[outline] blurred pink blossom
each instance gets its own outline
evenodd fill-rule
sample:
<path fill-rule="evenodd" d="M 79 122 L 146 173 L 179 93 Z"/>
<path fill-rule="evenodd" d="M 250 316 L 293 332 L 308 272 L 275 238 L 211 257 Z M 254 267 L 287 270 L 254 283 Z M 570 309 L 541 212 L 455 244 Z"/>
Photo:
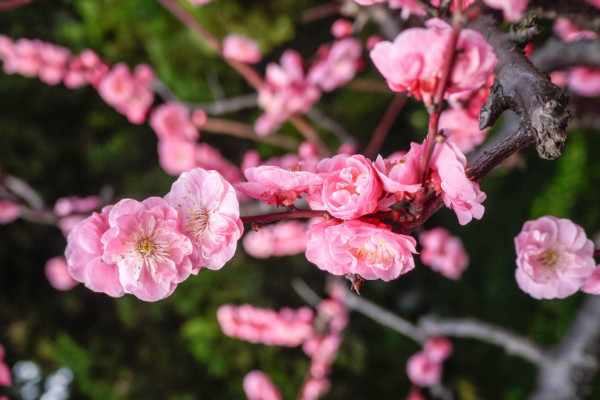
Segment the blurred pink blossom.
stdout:
<path fill-rule="evenodd" d="M 279 257 L 284 256 L 300 254 L 306 252 L 306 244 L 308 239 L 307 232 L 307 224 L 294 220 L 290 220 L 264 226 L 256 232 L 252 231 L 248 232 L 244 238 L 243 245 L 246 252 L 250 255 L 257 258 L 267 258 L 273 256 Z"/>
<path fill-rule="evenodd" d="M 598 8 L 600 8 L 600 0 L 586 0 L 588 4 L 589 4 Z"/>
<path fill-rule="evenodd" d="M 424 264 L 429 266 L 434 270 L 439 272 L 446 277 L 452 279 L 458 279 L 469 263 L 469 259 L 461 240 L 457 237 L 453 236 L 445 229 L 440 226 L 429 231 L 424 232 L 419 235 L 419 241 L 422 247 L 421 254 L 421 259 Z"/>
<path fill-rule="evenodd" d="M 265 109 L 265 113 L 256 120 L 254 127 L 257 134 L 261 136 L 266 136 L 274 131 L 287 119 L 294 114 L 307 112 L 320 97 L 321 93 L 317 87 L 307 81 L 304 71 L 302 57 L 296 51 L 288 50 L 283 53 L 279 64 L 271 63 L 266 68 L 265 84 L 259 90 L 258 104 Z"/>
<path fill-rule="evenodd" d="M 315 378 L 311 377 L 304 383 L 301 389 L 299 400 L 317 400 L 329 391 L 331 384 L 329 380 L 324 378 L 320 379 Z"/>
<path fill-rule="evenodd" d="M 181 229 L 190 240 L 193 246 L 193 251 L 189 258 L 193 261 L 192 273 L 197 273 L 202 267 L 215 270 L 222 268 L 234 255 L 239 240 L 243 232 L 243 225 L 239 217 L 239 205 L 234 188 L 216 171 L 207 171 L 201 168 L 197 168 L 187 172 L 183 173 L 172 186 L 171 190 L 165 197 L 166 202 L 177 210 L 179 214 Z"/>
<path fill-rule="evenodd" d="M 73 214 L 65 217 L 60 218 L 57 223 L 57 225 L 61 231 L 64 237 L 67 237 L 77 224 L 86 218 L 86 215 L 78 214 Z"/>
<path fill-rule="evenodd" d="M 317 86 L 325 92 L 329 92 L 347 83 L 352 80 L 356 73 L 358 68 L 362 50 L 362 45 L 357 39 L 351 38 L 346 38 L 335 41 L 325 56 L 312 65 L 308 73 L 307 79 L 309 83 Z"/>
<path fill-rule="evenodd" d="M 0 224 L 8 224 L 13 222 L 17 220 L 21 214 L 19 205 L 9 200 L 0 199 Z"/>
<path fill-rule="evenodd" d="M 600 68 L 579 66 L 570 69 L 567 76 L 567 84 L 572 91 L 581 96 L 586 97 L 595 97 L 600 95 Z"/>
<path fill-rule="evenodd" d="M 198 143 L 195 147 L 195 151 L 196 167 L 200 167 L 206 170 L 214 170 L 220 173 L 225 180 L 232 184 L 235 184 L 241 181 L 241 174 L 239 168 L 221 154 L 219 150 L 205 143 Z"/>
<path fill-rule="evenodd" d="M 439 128 L 445 128 L 451 130 L 451 135 L 448 139 L 456 144 L 459 149 L 464 153 L 468 153 L 473 150 L 485 140 L 488 129 L 479 130 L 479 120 L 478 116 L 474 116 L 464 109 L 447 109 L 441 113 L 439 120 Z"/>
<path fill-rule="evenodd" d="M 5 352 L 4 348 L 1 344 L 0 347 L 0 386 L 3 386 L 8 387 L 12 386 L 12 379 L 10 369 L 6 364 L 4 361 Z"/>
<path fill-rule="evenodd" d="M 567 219 L 560 219 L 553 216 L 545 216 L 535 220 L 526 222 L 522 230 L 515 239 L 517 258 L 516 279 L 520 289 L 537 299 L 565 298 L 577 292 L 593 274 L 596 268 L 596 264 L 593 257 L 594 249 L 593 242 L 587 238 L 583 229 L 578 225 Z"/>
<path fill-rule="evenodd" d="M 556 36 L 562 40 L 566 42 L 570 42 L 575 41 L 582 39 L 588 39 L 592 40 L 596 38 L 597 34 L 593 31 L 587 30 L 583 30 L 573 22 L 566 18 L 560 18 L 556 19 L 553 26 L 553 30 Z"/>
<path fill-rule="evenodd" d="M 397 36 L 393 43 L 385 41 L 378 43 L 370 53 L 374 64 L 387 80 L 388 84 L 393 91 L 400 92 L 407 90 L 418 99 L 429 105 L 441 77 L 444 64 L 444 59 L 451 33 L 450 25 L 438 19 L 431 19 L 426 22 L 426 28 L 411 28 L 404 31 Z M 481 34 L 471 29 L 464 29 L 460 31 L 457 43 L 457 55 L 451 75 L 446 90 L 446 95 L 463 91 L 477 89 L 483 85 L 497 63 L 497 59 L 491 47 L 486 42 Z"/>
<path fill-rule="evenodd" d="M 379 223 L 375 225 L 356 219 L 348 221 L 343 221 L 332 219 L 311 226 L 308 231 L 309 239 L 306 252 L 307 259 L 321 269 L 325 270 L 334 275 L 345 275 L 349 273 L 357 274 L 368 280 L 380 279 L 387 281 L 395 279 L 414 268 L 414 262 L 412 253 L 416 253 L 416 242 L 412 237 L 391 232 L 391 228 L 384 224 Z"/>
<path fill-rule="evenodd" d="M 422 387 L 427 387 L 435 385 L 441 381 L 442 373 L 442 366 L 440 363 L 436 362 L 429 358 L 425 352 L 419 352 L 415 354 L 408 360 L 406 369 L 409 379 L 416 385 Z"/>
<path fill-rule="evenodd" d="M 340 18 L 333 23 L 331 27 L 331 32 L 334 37 L 338 38 L 342 38 L 351 35 L 353 31 L 353 27 L 352 22 L 344 18 Z"/>
<path fill-rule="evenodd" d="M 118 268 L 119 280 L 125 292 L 130 293 L 145 301 L 156 301 L 170 296 L 178 284 L 188 278 L 192 270 L 192 264 L 189 257 L 192 252 L 192 244 L 180 229 L 177 210 L 169 206 L 161 197 L 151 197 L 141 202 L 130 199 L 121 200 L 110 209 L 108 219 L 110 228 L 103 234 L 101 240 L 104 247 L 103 261 Z"/>
<path fill-rule="evenodd" d="M 48 280 L 55 289 L 63 291 L 67 291 L 76 286 L 79 282 L 73 279 L 68 270 L 68 265 L 64 256 L 50 258 L 46 263 L 45 268 L 45 273 Z"/>
<path fill-rule="evenodd" d="M 170 140 L 159 140 L 158 145 L 158 150 L 159 162 L 164 171 L 171 175 L 176 176 L 184 172 L 189 171 L 197 166 L 196 155 L 196 144 L 192 141 L 172 139 Z"/>
<path fill-rule="evenodd" d="M 527 6 L 528 0 L 482 0 L 485 4 L 492 8 L 502 10 L 505 20 L 509 22 L 517 22 L 521 17 L 526 10 Z"/>
<path fill-rule="evenodd" d="M 223 56 L 228 59 L 231 60 L 244 63 L 258 63 L 262 58 L 259 46 L 254 40 L 240 35 L 232 35 L 234 34 L 226 36 L 223 40 L 222 47 Z"/>
<path fill-rule="evenodd" d="M 277 312 L 273 310 L 257 308 L 247 304 L 241 306 L 229 305 L 220 306 L 217 313 L 217 319 L 224 333 L 229 336 L 255 343 L 262 343 L 268 345 L 293 347 L 301 345 L 313 332 L 312 322 L 314 315 L 310 308 L 306 307 L 295 310 L 284 308 Z"/>
<path fill-rule="evenodd" d="M 451 341 L 444 337 L 432 337 L 427 340 L 424 347 L 424 352 L 429 359 L 437 363 L 441 363 L 445 360 L 452 354 L 453 350 L 453 346 Z"/>
<path fill-rule="evenodd" d="M 154 94 L 150 86 L 150 83 L 146 81 L 146 71 L 141 78 L 133 74 L 127 65 L 123 63 L 119 63 L 112 68 L 103 78 L 99 83 L 98 87 L 98 91 L 101 97 L 110 105 L 114 107 L 117 111 L 126 116 L 131 123 L 140 124 L 146 120 L 146 115 L 154 100 Z"/>
<path fill-rule="evenodd" d="M 63 198 L 59 198 L 56 202 L 54 206 L 54 213 L 58 216 L 66 216 L 73 213 L 85 213 L 90 212 L 96 209 L 100 206 L 100 200 L 98 196 L 93 195 L 81 198 L 83 197 L 76 196 Z"/>
<path fill-rule="evenodd" d="M 269 377 L 264 373 L 258 370 L 255 370 L 250 372 L 244 377 L 243 384 L 244 391 L 248 400 L 281 400 L 281 395 L 278 388 L 273 383 Z"/>
<path fill-rule="evenodd" d="M 600 294 L 600 266 L 597 266 L 592 274 L 586 281 L 581 290 L 586 293 L 591 294 Z"/>
<path fill-rule="evenodd" d="M 191 120 L 189 110 L 183 104 L 175 102 L 169 102 L 160 105 L 152 110 L 149 121 L 150 125 L 156 133 L 160 140 L 179 140 L 196 141 L 199 137 L 198 131 Z"/>

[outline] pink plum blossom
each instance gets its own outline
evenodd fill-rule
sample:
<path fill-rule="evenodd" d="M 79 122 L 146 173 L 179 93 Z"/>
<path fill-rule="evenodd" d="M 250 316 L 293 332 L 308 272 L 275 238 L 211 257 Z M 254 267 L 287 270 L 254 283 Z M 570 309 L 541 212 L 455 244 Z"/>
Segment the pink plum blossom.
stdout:
<path fill-rule="evenodd" d="M 243 226 L 239 216 L 239 205 L 234 188 L 217 171 L 207 171 L 201 168 L 197 168 L 182 174 L 172 186 L 171 190 L 165 197 L 166 202 L 179 212 L 181 229 L 190 240 L 193 247 L 193 252 L 190 257 L 193 262 L 192 273 L 196 273 L 203 267 L 215 270 L 222 268 L 234 255 L 238 241 L 243 233 Z"/>
<path fill-rule="evenodd" d="M 12 379 L 10 369 L 6 364 L 4 361 L 5 352 L 4 348 L 1 344 L 0 347 L 0 386 L 3 386 L 8 387 L 12 386 Z"/>
<path fill-rule="evenodd" d="M 244 391 L 248 400 L 281 400 L 282 398 L 278 388 L 274 384 L 266 374 L 258 370 L 255 370 L 250 372 L 244 377 L 243 384 Z"/>
<path fill-rule="evenodd" d="M 528 221 L 524 224 L 523 229 L 515 239 L 517 258 L 516 279 L 520 289 L 537 299 L 565 298 L 577 292 L 594 272 L 597 267 L 593 257 L 594 247 L 593 242 L 587 238 L 583 229 L 578 225 L 567 219 L 560 219 L 553 216 L 545 216 L 533 221 Z"/>
<path fill-rule="evenodd" d="M 528 0 L 482 0 L 486 5 L 492 8 L 502 10 L 505 20 L 511 22 L 517 22 L 521 17 L 526 10 L 527 6 Z"/>
<path fill-rule="evenodd" d="M 256 232 L 252 231 L 248 232 L 244 238 L 243 245 L 246 252 L 250 255 L 257 258 L 267 258 L 273 256 L 278 257 L 303 253 L 306 251 L 306 244 L 308 239 L 307 232 L 307 224 L 298 221 L 292 220 L 264 226 Z"/>
<path fill-rule="evenodd" d="M 356 74 L 362 50 L 361 44 L 357 39 L 351 38 L 344 38 L 333 43 L 326 56 L 314 64 L 309 70 L 307 79 L 309 83 L 317 86 L 325 92 L 329 92 L 349 82 Z"/>
<path fill-rule="evenodd" d="M 0 199 L 0 224 L 8 224 L 13 222 L 17 220 L 21 214 L 20 209 L 18 204 L 13 202 L 9 200 Z"/>
<path fill-rule="evenodd" d="M 245 63 L 258 63 L 262 58 L 259 46 L 254 40 L 240 35 L 228 35 L 223 39 L 222 48 L 223 56 L 230 60 Z"/>
<path fill-rule="evenodd" d="M 323 179 L 322 192 L 309 195 L 306 199 L 314 210 L 322 206 L 332 215 L 338 218 L 347 219 L 355 218 L 375 212 L 378 207 L 378 201 L 382 194 L 382 187 L 377 173 L 371 162 L 361 155 L 354 155 L 350 156 L 341 154 L 320 161 L 317 166 L 317 172 Z"/>
<path fill-rule="evenodd" d="M 584 97 L 595 97 L 600 95 L 600 68 L 580 66 L 578 66 L 570 69 L 570 70 L 567 76 L 567 83 L 570 89 L 577 94 Z"/>
<path fill-rule="evenodd" d="M 103 234 L 101 240 L 104 246 L 103 261 L 118 268 L 119 280 L 125 292 L 133 294 L 140 299 L 146 301 L 156 301 L 170 296 L 178 284 L 188 278 L 192 270 L 192 265 L 189 256 L 192 252 L 192 244 L 180 229 L 177 210 L 158 197 L 151 197 L 141 202 L 130 199 L 121 200 L 110 209 L 108 219 L 110 228 Z"/>
<path fill-rule="evenodd" d="M 591 294 L 600 294 L 600 269 L 598 265 L 592 274 L 586 281 L 581 290 L 586 293 Z"/>
<path fill-rule="evenodd" d="M 197 109 L 193 111 L 191 119 L 192 119 L 192 123 L 197 127 L 199 128 L 205 125 L 208 119 L 207 115 L 205 111 L 201 109 Z"/>
<path fill-rule="evenodd" d="M 466 163 L 466 159 L 464 155 L 451 141 L 447 140 L 436 145 L 431 160 L 430 168 L 432 169 L 431 180 L 437 193 L 441 192 L 442 199 L 447 207 L 451 208 L 456 214 L 461 225 L 465 225 L 470 222 L 472 218 L 481 219 L 484 212 L 484 207 L 481 203 L 485 200 L 486 196 L 480 189 L 478 184 L 468 179 L 465 173 Z"/>
<path fill-rule="evenodd" d="M 434 270 L 451 279 L 458 279 L 469 263 L 469 259 L 461 240 L 457 237 L 453 236 L 445 229 L 440 226 L 429 231 L 424 232 L 419 235 L 419 241 L 422 246 L 421 253 L 421 259 L 424 264 L 429 266 Z"/>
<path fill-rule="evenodd" d="M 436 362 L 429 358 L 425 352 L 418 352 L 409 359 L 407 363 L 407 374 L 410 380 L 416 385 L 422 387 L 427 387 L 435 385 L 441 381 L 442 373 L 442 366 L 440 363 Z"/>
<path fill-rule="evenodd" d="M 441 363 L 445 360 L 452 354 L 453 350 L 452 342 L 444 337 L 432 337 L 427 340 L 424 347 L 424 352 L 429 359 L 437 363 Z"/>
<path fill-rule="evenodd" d="M 99 83 L 98 87 L 98 91 L 101 97 L 110 105 L 114 107 L 117 111 L 126 116 L 131 123 L 140 124 L 146 120 L 146 115 L 154 100 L 154 94 L 149 84 L 146 80 L 146 73 L 140 78 L 132 73 L 127 64 L 119 63 L 112 68 L 102 79 Z"/>
<path fill-rule="evenodd" d="M 338 38 L 342 38 L 351 35 L 353 31 L 353 25 L 349 20 L 344 18 L 340 18 L 333 23 L 331 27 L 331 32 L 334 37 Z"/>
<path fill-rule="evenodd" d="M 587 30 L 583 30 L 577 25 L 566 18 L 556 18 L 553 28 L 555 35 L 565 42 L 569 42 L 576 41 L 582 39 L 588 39 L 592 40 L 596 38 L 597 34 L 593 31 Z"/>
<path fill-rule="evenodd" d="M 95 213 L 78 224 L 70 233 L 67 238 L 67 246 L 65 252 L 69 272 L 74 279 L 82 283 L 92 291 L 105 293 L 113 297 L 121 297 L 125 292 L 120 281 L 118 267 L 103 261 L 104 248 L 100 238 L 109 229 L 108 216 L 112 206 L 106 206 L 100 214 Z"/>
<path fill-rule="evenodd" d="M 53 287 L 58 290 L 65 291 L 69 290 L 76 286 L 79 282 L 73 279 L 68 270 L 68 265 L 64 256 L 50 258 L 46 263 L 45 268 L 45 273 L 48 280 Z"/>
<path fill-rule="evenodd" d="M 300 198 L 303 194 L 315 192 L 319 186 L 323 184 L 323 179 L 315 173 L 293 169 L 289 170 L 274 166 L 261 166 L 253 168 L 246 168 L 245 175 L 248 181 L 237 185 L 238 190 L 248 196 L 254 198 L 271 205 L 284 206 L 290 206 L 295 199 Z"/>
<path fill-rule="evenodd" d="M 100 200 L 98 196 L 93 195 L 84 198 L 77 196 L 70 197 L 66 198 L 59 198 L 56 202 L 54 206 L 54 213 L 58 216 L 66 216 L 73 213 L 86 213 L 92 211 L 96 209 L 100 206 Z"/>
<path fill-rule="evenodd" d="M 179 140 L 196 141 L 199 137 L 198 131 L 191 120 L 189 110 L 183 104 L 175 102 L 168 102 L 157 107 L 153 110 L 150 116 L 149 122 L 160 140 Z"/>
<path fill-rule="evenodd" d="M 309 239 L 306 252 L 307 259 L 321 269 L 325 270 L 334 275 L 345 275 L 349 273 L 357 274 L 368 280 L 381 279 L 388 282 L 415 268 L 412 253 L 416 253 L 415 247 L 416 241 L 409 236 L 393 233 L 387 225 L 379 223 L 375 225 L 359 220 L 342 221 L 333 219 L 310 226 L 308 231 Z"/>
<path fill-rule="evenodd" d="M 300 394 L 299 400 L 316 400 L 320 398 L 330 390 L 331 384 L 329 380 L 322 378 L 320 379 L 311 377 L 304 383 L 301 389 Z"/>
<path fill-rule="evenodd" d="M 401 92 L 406 90 L 427 105 L 431 103 L 435 91 L 442 74 L 444 59 L 451 33 L 451 29 L 449 25 L 438 19 L 430 19 L 426 24 L 426 28 L 414 28 L 406 29 L 397 36 L 393 43 L 385 41 L 378 43 L 370 53 L 374 64 L 386 79 L 392 91 Z M 457 43 L 457 55 L 451 75 L 446 90 L 446 95 L 463 91 L 477 89 L 483 85 L 497 63 L 497 59 L 491 47 L 486 42 L 481 34 L 471 29 L 464 29 L 460 31 Z"/>
<path fill-rule="evenodd" d="M 595 7 L 600 9 L 600 0 L 586 0 L 588 4 L 589 4 Z"/>
<path fill-rule="evenodd" d="M 410 391 L 408 397 L 407 396 L 406 400 L 427 400 L 423 396 L 419 388 L 417 387 L 413 387 Z"/>
<path fill-rule="evenodd" d="M 197 166 L 196 155 L 196 146 L 194 142 L 183 140 L 172 139 L 170 140 L 159 140 L 158 145 L 158 150 L 159 162 L 164 171 L 171 175 L 176 176 L 184 172 L 191 170 Z"/>
<path fill-rule="evenodd" d="M 280 346 L 295 347 L 301 345 L 313 332 L 312 322 L 314 315 L 310 308 L 306 307 L 295 310 L 284 308 L 277 312 L 273 310 L 257 308 L 246 304 L 241 306 L 229 305 L 221 306 L 217 312 L 217 318 L 221 328 L 226 335 L 254 343 L 261 343 L 272 346 Z"/>
<path fill-rule="evenodd" d="M 255 130 L 258 135 L 265 136 L 273 132 L 288 118 L 294 114 L 307 112 L 320 97 L 321 93 L 317 87 L 307 81 L 304 71 L 302 57 L 296 51 L 288 50 L 283 53 L 279 64 L 271 63 L 266 67 L 265 84 L 259 90 L 258 104 L 265 109 L 265 113 L 255 122 Z"/>
<path fill-rule="evenodd" d="M 61 231 L 64 237 L 66 238 L 79 222 L 83 221 L 86 217 L 86 215 L 78 214 L 73 214 L 61 218 L 58 220 L 57 225 Z"/>
<path fill-rule="evenodd" d="M 419 180 L 419 176 L 420 154 L 416 154 L 413 150 L 408 152 L 397 152 L 384 159 L 379 155 L 374 163 L 375 168 L 382 183 L 383 188 L 386 192 L 395 194 L 395 201 L 402 201 L 404 196 L 416 193 L 421 187 Z"/>
<path fill-rule="evenodd" d="M 459 149 L 464 153 L 468 153 L 473 150 L 485 140 L 486 134 L 488 129 L 479 130 L 479 119 L 471 114 L 467 110 L 461 109 L 448 109 L 441 113 L 439 121 L 439 127 L 448 129 L 452 132 L 449 140 L 456 144 Z"/>

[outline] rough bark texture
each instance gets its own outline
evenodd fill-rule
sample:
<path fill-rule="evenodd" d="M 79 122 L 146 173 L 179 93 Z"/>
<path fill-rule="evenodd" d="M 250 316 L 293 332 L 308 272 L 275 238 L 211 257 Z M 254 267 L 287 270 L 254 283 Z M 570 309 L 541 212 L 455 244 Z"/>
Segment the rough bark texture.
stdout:
<path fill-rule="evenodd" d="M 501 113 L 507 109 L 512 109 L 521 116 L 521 125 L 526 128 L 531 127 L 536 139 L 538 155 L 546 159 L 554 159 L 562 154 L 567 135 L 566 128 L 569 117 L 567 109 L 567 97 L 563 94 L 562 90 L 552 83 L 547 75 L 541 72 L 525 57 L 523 53 L 507 35 L 499 30 L 493 17 L 484 14 L 468 26 L 482 33 L 488 42 L 494 49 L 499 61 L 495 71 L 496 77 L 489 97 L 482 109 L 480 116 L 480 129 L 492 126 Z"/>
<path fill-rule="evenodd" d="M 573 66 L 587 66 L 600 68 L 600 40 L 580 40 L 572 42 L 563 42 L 556 39 L 550 39 L 538 50 L 531 55 L 531 59 L 534 64 L 543 71 L 548 72 L 566 69 Z"/>

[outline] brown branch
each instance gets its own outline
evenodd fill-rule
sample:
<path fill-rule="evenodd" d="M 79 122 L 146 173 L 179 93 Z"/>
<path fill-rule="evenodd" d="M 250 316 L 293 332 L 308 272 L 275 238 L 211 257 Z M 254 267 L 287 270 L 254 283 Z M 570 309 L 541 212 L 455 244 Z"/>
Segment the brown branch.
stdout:
<path fill-rule="evenodd" d="M 490 95 L 483 107 L 480 116 L 480 129 L 492 126 L 501 113 L 507 109 L 512 109 L 521 116 L 522 124 L 530 125 L 536 138 L 538 154 L 543 158 L 554 159 L 562 154 L 567 135 L 566 130 L 569 114 L 566 108 L 567 104 L 567 99 L 560 88 L 551 83 L 548 76 L 540 71 L 525 57 L 523 53 L 506 34 L 499 30 L 494 19 L 489 15 L 482 15 L 468 26 L 480 32 L 492 46 L 498 58 L 498 64 L 496 68 L 496 77 Z"/>
<path fill-rule="evenodd" d="M 299 144 L 297 140 L 275 134 L 264 137 L 258 136 L 254 131 L 251 126 L 235 121 L 224 119 L 208 118 L 206 122 L 201 129 L 205 131 L 216 133 L 225 134 L 237 137 L 265 143 L 291 151 L 297 151 Z"/>
<path fill-rule="evenodd" d="M 565 42 L 555 39 L 550 39 L 540 48 L 531 54 L 531 61 L 539 68 L 543 71 L 548 72 L 566 69 L 573 66 L 587 66 L 600 68 L 600 40 L 579 40 L 572 42 Z"/>
<path fill-rule="evenodd" d="M 599 369 L 598 354 L 600 343 L 600 296 L 589 296 L 579 311 L 569 330 L 559 345 L 553 349 L 548 361 L 542 365 L 538 377 L 537 387 L 529 400 L 581 400 L 589 389 L 589 385 Z"/>

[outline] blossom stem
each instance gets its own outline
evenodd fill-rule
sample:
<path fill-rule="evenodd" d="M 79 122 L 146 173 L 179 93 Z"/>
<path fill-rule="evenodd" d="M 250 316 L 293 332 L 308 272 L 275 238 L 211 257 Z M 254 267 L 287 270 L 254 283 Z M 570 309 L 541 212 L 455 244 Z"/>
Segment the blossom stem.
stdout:
<path fill-rule="evenodd" d="M 29 4 L 35 1 L 36 0 L 7 0 L 0 3 L 0 11 L 2 11 L 22 6 Z"/>
<path fill-rule="evenodd" d="M 251 126 L 238 122 L 226 119 L 208 118 L 204 125 L 202 126 L 202 130 L 215 133 L 226 134 L 242 138 L 270 144 L 290 151 L 296 151 L 298 147 L 299 143 L 294 139 L 282 136 L 274 135 L 263 137 L 257 136 Z"/>
<path fill-rule="evenodd" d="M 363 154 L 365 157 L 373 160 L 378 153 L 385 139 L 397 117 L 406 103 L 407 97 L 406 91 L 393 96 L 394 98 L 389 106 L 379 124 L 376 128 Z"/>
<path fill-rule="evenodd" d="M 266 224 L 272 222 L 283 220 L 291 219 L 310 218 L 316 218 L 320 217 L 326 219 L 330 219 L 331 215 L 327 211 L 323 210 L 294 210 L 292 211 L 266 214 L 262 215 L 251 216 L 241 217 L 242 223 L 251 223 Z"/>

